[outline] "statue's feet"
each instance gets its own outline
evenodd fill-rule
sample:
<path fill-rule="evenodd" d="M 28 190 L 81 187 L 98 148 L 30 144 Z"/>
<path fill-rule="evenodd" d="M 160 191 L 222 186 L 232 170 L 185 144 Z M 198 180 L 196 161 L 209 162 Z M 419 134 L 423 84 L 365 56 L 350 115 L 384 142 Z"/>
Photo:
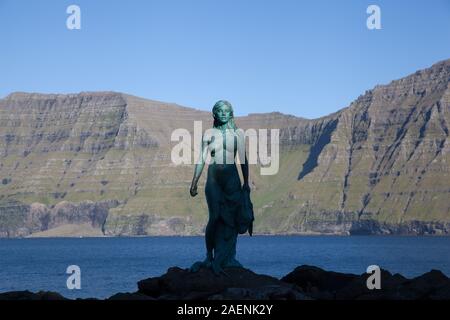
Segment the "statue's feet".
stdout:
<path fill-rule="evenodd" d="M 226 263 L 225 267 L 236 267 L 243 268 L 242 264 L 234 258 L 230 260 Z"/>
<path fill-rule="evenodd" d="M 212 262 L 213 261 L 212 254 L 207 254 L 207 256 L 204 261 L 198 261 L 193 264 L 189 269 L 190 272 L 198 272 L 200 268 L 204 267 L 207 268 L 211 268 Z"/>

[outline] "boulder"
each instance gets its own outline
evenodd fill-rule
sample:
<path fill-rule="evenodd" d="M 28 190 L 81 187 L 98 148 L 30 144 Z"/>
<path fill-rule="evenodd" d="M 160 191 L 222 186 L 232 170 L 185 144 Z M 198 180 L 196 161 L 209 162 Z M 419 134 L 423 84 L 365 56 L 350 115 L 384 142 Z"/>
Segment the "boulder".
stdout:
<path fill-rule="evenodd" d="M 299 299 L 306 299 L 297 286 L 283 282 L 273 277 L 257 274 L 248 269 L 236 267 L 224 269 L 226 275 L 215 275 L 210 269 L 202 268 L 197 272 L 191 272 L 186 269 L 175 267 L 168 269 L 166 274 L 160 277 L 146 279 L 138 282 L 138 292 L 159 299 L 175 299 L 198 300 L 209 299 L 213 297 L 216 299 L 257 299 Z"/>

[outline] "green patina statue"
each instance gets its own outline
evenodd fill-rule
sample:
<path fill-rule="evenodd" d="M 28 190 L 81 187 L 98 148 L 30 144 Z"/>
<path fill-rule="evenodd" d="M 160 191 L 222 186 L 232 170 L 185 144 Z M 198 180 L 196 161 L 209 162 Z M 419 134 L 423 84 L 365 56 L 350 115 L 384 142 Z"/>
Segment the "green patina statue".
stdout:
<path fill-rule="evenodd" d="M 243 267 L 235 258 L 237 236 L 248 231 L 252 235 L 253 209 L 250 199 L 249 172 L 245 146 L 245 138 L 242 130 L 237 128 L 234 121 L 232 105 L 227 101 L 221 100 L 214 105 L 212 112 L 214 120 L 212 134 L 205 133 L 202 138 L 201 153 L 198 161 L 195 166 L 194 175 L 190 189 L 191 197 L 197 196 L 197 184 L 203 170 L 209 151 L 211 156 L 208 168 L 207 181 L 205 187 L 205 192 L 209 214 L 209 219 L 205 230 L 206 250 L 206 260 L 194 263 L 189 270 L 194 272 L 203 267 L 211 268 L 215 274 L 224 273 L 223 268 L 230 267 Z M 240 154 L 243 183 L 241 188 L 241 182 L 235 161 L 238 149 Z"/>

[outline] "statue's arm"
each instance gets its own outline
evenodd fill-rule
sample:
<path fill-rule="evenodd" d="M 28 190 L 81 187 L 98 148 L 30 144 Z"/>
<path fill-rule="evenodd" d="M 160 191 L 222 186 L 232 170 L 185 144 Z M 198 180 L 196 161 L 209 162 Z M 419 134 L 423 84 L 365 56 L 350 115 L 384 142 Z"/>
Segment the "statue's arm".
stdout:
<path fill-rule="evenodd" d="M 208 152 L 208 141 L 205 135 L 202 139 L 201 153 L 197 162 L 195 165 L 193 180 L 192 181 L 190 191 L 191 196 L 193 196 L 197 195 L 197 185 L 204 167 Z"/>

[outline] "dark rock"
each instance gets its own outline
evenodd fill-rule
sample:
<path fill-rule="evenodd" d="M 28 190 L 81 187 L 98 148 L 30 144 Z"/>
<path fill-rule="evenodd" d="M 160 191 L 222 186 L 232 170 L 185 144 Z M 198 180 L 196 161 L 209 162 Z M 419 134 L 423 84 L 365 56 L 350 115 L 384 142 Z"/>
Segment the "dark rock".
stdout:
<path fill-rule="evenodd" d="M 285 286 L 280 286 L 276 285 L 274 286 L 266 286 L 258 288 L 251 289 L 247 288 L 227 288 L 222 292 L 208 297 L 208 300 L 312 300 L 302 293 L 298 288 Z"/>
<path fill-rule="evenodd" d="M 450 283 L 447 283 L 447 284 L 437 289 L 433 292 L 429 294 L 428 299 L 435 300 L 450 300 Z"/>
<path fill-rule="evenodd" d="M 35 293 L 28 291 L 11 291 L 13 292 L 0 293 L 0 300 L 6 300 L 10 301 L 17 300 L 52 300 L 66 300 L 68 299 L 64 297 L 58 293 L 54 292 L 50 292 L 40 291 L 36 293 Z"/>
<path fill-rule="evenodd" d="M 119 293 L 115 294 L 107 299 L 108 300 L 155 300 L 155 299 L 147 295 L 138 292 L 136 293 Z"/>
<path fill-rule="evenodd" d="M 165 275 L 155 278 L 151 278 L 138 282 L 139 292 L 160 299 L 169 299 L 173 298 L 194 300 L 211 298 L 212 296 L 223 299 L 236 298 L 243 299 L 247 298 L 252 299 L 258 298 L 263 299 L 277 298 L 286 299 L 301 299 L 306 297 L 294 286 L 267 275 L 259 275 L 245 268 L 225 268 L 226 275 L 217 276 L 209 269 L 203 268 L 194 273 L 177 267 L 169 269 Z"/>
<path fill-rule="evenodd" d="M 317 267 L 307 266 L 301 266 L 281 279 L 283 281 L 296 284 L 304 291 L 306 295 L 315 299 L 326 300 L 403 300 L 430 299 L 450 299 L 450 279 L 441 272 L 436 270 L 431 271 L 413 279 L 408 279 L 398 274 L 393 274 L 381 268 L 381 289 L 375 289 L 371 290 L 367 288 L 367 280 L 370 275 L 365 273 L 361 275 L 349 274 L 326 271 Z"/>
<path fill-rule="evenodd" d="M 393 275 L 388 271 L 381 269 L 381 289 L 368 290 L 367 281 L 370 275 L 365 273 L 361 275 L 342 273 L 327 271 L 317 267 L 304 265 L 297 268 L 280 280 L 266 275 L 260 275 L 244 268 L 225 268 L 226 275 L 216 276 L 211 270 L 204 268 L 195 273 L 176 267 L 170 268 L 164 275 L 143 280 L 138 282 L 138 292 L 130 293 L 118 293 L 108 298 L 108 300 L 309 300 L 313 299 L 324 300 L 417 300 L 421 299 L 442 300 L 450 300 L 450 279 L 438 270 L 434 270 L 412 279 L 408 279 L 398 274 Z M 67 300 L 58 293 L 41 291 L 36 293 L 28 291 L 0 292 L 0 300 Z M 76 299 L 80 300 L 96 300 L 94 299 Z"/>
<path fill-rule="evenodd" d="M 404 283 L 407 279 L 398 274 L 393 275 L 389 272 L 383 269 L 380 270 L 381 282 L 381 289 L 375 289 L 371 290 L 367 288 L 367 280 L 370 275 L 365 273 L 357 277 L 336 293 L 336 299 L 341 300 L 395 300 L 401 298 L 396 293 L 396 289 Z"/>
<path fill-rule="evenodd" d="M 437 270 L 431 270 L 431 271 L 422 275 L 407 281 L 398 288 L 398 293 L 400 297 L 407 299 L 432 299 L 430 298 L 439 299 L 448 299 L 449 290 L 450 286 L 450 279 L 441 272 Z"/>
<path fill-rule="evenodd" d="M 352 274 L 348 274 L 326 271 L 320 268 L 312 266 L 302 265 L 281 279 L 282 282 L 293 283 L 297 285 L 307 292 L 314 291 L 324 291 L 335 292 L 341 289 L 357 278 L 359 276 Z"/>
<path fill-rule="evenodd" d="M 138 286 L 139 292 L 140 292 L 151 297 L 155 297 L 159 296 L 161 291 L 159 278 L 155 277 L 156 278 L 149 278 L 138 282 Z"/>

